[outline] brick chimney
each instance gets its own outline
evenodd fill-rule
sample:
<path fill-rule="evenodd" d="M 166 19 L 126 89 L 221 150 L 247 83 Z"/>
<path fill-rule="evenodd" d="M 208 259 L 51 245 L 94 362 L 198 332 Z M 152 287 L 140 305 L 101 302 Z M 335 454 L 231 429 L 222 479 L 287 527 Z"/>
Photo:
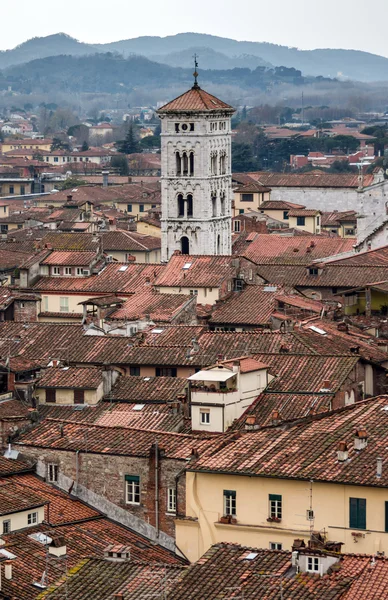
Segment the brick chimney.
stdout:
<path fill-rule="evenodd" d="M 354 449 L 359 451 L 367 447 L 367 440 L 368 439 L 367 432 L 365 428 L 360 428 L 356 430 L 354 438 Z"/>
<path fill-rule="evenodd" d="M 337 450 L 337 457 L 339 462 L 344 462 L 348 460 L 348 449 L 347 445 L 345 441 L 341 441 L 338 443 Z"/>

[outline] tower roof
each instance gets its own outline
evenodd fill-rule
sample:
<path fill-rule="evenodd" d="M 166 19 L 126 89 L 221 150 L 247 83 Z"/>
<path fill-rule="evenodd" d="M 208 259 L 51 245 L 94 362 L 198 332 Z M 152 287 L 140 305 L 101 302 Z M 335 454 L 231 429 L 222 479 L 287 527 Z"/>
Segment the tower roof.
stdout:
<path fill-rule="evenodd" d="M 160 108 L 157 112 L 160 113 L 165 113 L 209 111 L 217 111 L 224 110 L 234 112 L 233 107 L 224 102 L 202 89 L 198 85 L 194 85 L 191 89 L 176 98 Z"/>

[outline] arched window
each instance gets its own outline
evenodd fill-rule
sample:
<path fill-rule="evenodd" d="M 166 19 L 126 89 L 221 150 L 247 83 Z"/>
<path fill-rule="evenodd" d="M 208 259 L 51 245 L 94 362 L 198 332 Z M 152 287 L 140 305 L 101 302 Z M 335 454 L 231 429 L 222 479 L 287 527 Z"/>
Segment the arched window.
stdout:
<path fill-rule="evenodd" d="M 214 218 L 217 214 L 217 200 L 216 196 L 212 196 L 212 215 Z"/>
<path fill-rule="evenodd" d="M 185 202 L 182 194 L 179 194 L 177 199 L 178 201 L 178 217 L 184 217 L 184 206 Z"/>
<path fill-rule="evenodd" d="M 176 158 L 176 175 L 179 176 L 181 175 L 181 157 L 179 153 L 180 152 L 176 152 L 175 154 Z"/>
<path fill-rule="evenodd" d="M 188 174 L 188 157 L 186 152 L 184 152 L 182 156 L 183 168 L 183 173 L 182 171 L 183 176 L 187 176 Z"/>
<path fill-rule="evenodd" d="M 190 175 L 193 176 L 194 174 L 194 152 L 190 152 L 189 158 L 190 160 Z"/>
<path fill-rule="evenodd" d="M 181 238 L 181 250 L 182 254 L 186 255 L 190 254 L 190 246 L 188 237 L 185 236 Z"/>
<path fill-rule="evenodd" d="M 225 215 L 225 193 L 224 191 L 221 195 L 220 200 L 220 213 L 222 216 Z"/>
<path fill-rule="evenodd" d="M 193 215 L 193 197 L 190 193 L 187 197 L 187 215 L 188 217 L 192 217 Z"/>
<path fill-rule="evenodd" d="M 217 254 L 220 254 L 221 252 L 221 238 L 219 234 L 217 237 Z"/>

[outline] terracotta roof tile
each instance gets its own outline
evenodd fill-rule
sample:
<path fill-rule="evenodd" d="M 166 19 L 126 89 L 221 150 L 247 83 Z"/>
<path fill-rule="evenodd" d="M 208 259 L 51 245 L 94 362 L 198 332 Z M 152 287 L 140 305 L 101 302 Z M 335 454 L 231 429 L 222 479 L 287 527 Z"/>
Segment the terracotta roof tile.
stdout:
<path fill-rule="evenodd" d="M 268 325 L 271 319 L 271 316 L 275 309 L 275 298 L 283 290 L 275 286 L 272 290 L 267 286 L 249 285 L 241 292 L 235 292 L 225 300 L 217 303 L 212 313 L 210 320 L 210 324 L 226 324 L 259 326 Z"/>
<path fill-rule="evenodd" d="M 191 111 L 195 112 L 200 111 L 225 111 L 235 112 L 232 107 L 199 87 L 193 87 L 180 96 L 160 108 L 157 112 L 161 114 L 172 112 L 184 112 Z"/>
<path fill-rule="evenodd" d="M 153 322 L 157 323 L 173 321 L 175 317 L 191 303 L 197 301 L 189 296 L 181 294 L 162 294 L 155 292 L 151 288 L 134 294 L 125 301 L 122 306 L 109 315 L 109 319 L 118 320 L 126 319 L 133 320 L 144 319 L 147 314 Z"/>
<path fill-rule="evenodd" d="M 201 256 L 179 255 L 173 255 L 163 271 L 155 282 L 155 286 L 166 287 L 216 287 L 220 286 L 222 282 L 232 277 L 236 272 L 236 267 L 232 266 L 233 257 L 229 256 Z"/>
<path fill-rule="evenodd" d="M 102 372 L 100 369 L 93 367 L 63 367 L 59 368 L 51 367 L 46 370 L 41 378 L 37 381 L 36 388 L 46 388 L 91 389 L 97 389 L 103 382 Z"/>
<path fill-rule="evenodd" d="M 17 483 L 17 482 L 12 479 L 8 479 L 4 480 L 0 480 L 0 515 L 3 516 L 12 513 L 29 510 L 35 508 L 40 507 L 47 503 L 41 496 L 34 491 Z"/>
<path fill-rule="evenodd" d="M 102 243 L 105 252 L 114 251 L 123 251 L 130 252 L 132 251 L 143 252 L 161 248 L 161 242 L 160 238 L 135 232 L 119 231 L 113 231 L 102 234 Z"/>
<path fill-rule="evenodd" d="M 309 187 L 358 188 L 359 184 L 358 178 L 358 174 L 347 173 L 335 174 L 327 173 L 317 170 L 312 172 L 299 174 L 300 173 L 290 173 L 260 172 L 249 172 L 246 175 L 266 186 L 273 188 L 278 187 Z M 373 174 L 364 175 L 364 187 L 371 185 L 374 178 Z"/>
<path fill-rule="evenodd" d="M 87 266 L 91 264 L 96 257 L 96 252 L 85 252 L 53 251 L 43 260 L 41 264 L 46 265 L 56 265 L 79 266 Z"/>
<path fill-rule="evenodd" d="M 187 382 L 186 378 L 160 377 L 148 377 L 132 376 L 130 377 L 120 377 L 113 387 L 109 397 L 111 400 L 123 402 L 134 402 L 141 403 L 174 401 L 178 396 L 186 395 Z"/>

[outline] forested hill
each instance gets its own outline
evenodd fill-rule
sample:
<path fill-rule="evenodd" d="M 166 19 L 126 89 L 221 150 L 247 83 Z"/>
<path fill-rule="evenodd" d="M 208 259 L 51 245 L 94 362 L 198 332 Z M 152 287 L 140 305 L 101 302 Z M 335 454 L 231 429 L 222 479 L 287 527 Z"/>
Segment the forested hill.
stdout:
<path fill-rule="evenodd" d="M 294 48 L 263 42 L 238 41 L 233 39 L 195 33 L 183 33 L 171 36 L 161 37 L 146 36 L 104 44 L 84 44 L 62 33 L 45 37 L 34 38 L 14 48 L 0 53 L 0 69 L 38 59 L 65 54 L 76 56 L 88 54 L 114 52 L 127 57 L 132 54 L 140 55 L 167 65 L 187 67 L 191 66 L 193 50 L 198 52 L 201 61 L 200 68 L 223 69 L 237 67 L 247 67 L 253 69 L 259 66 L 281 66 L 292 67 L 302 71 L 303 75 L 321 76 L 333 78 L 340 77 L 362 81 L 388 81 L 388 58 L 365 52 L 352 50 L 334 49 L 301 50 Z"/>

